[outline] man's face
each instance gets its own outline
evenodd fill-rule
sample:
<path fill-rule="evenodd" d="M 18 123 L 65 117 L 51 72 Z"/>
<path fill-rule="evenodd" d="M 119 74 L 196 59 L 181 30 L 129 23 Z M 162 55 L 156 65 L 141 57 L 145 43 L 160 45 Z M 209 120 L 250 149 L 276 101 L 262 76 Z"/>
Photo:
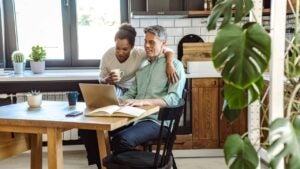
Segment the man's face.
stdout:
<path fill-rule="evenodd" d="M 120 62 L 124 62 L 129 57 L 131 49 L 132 49 L 132 47 L 128 41 L 127 39 L 117 39 L 115 42 L 115 47 L 116 49 L 115 54 L 118 59 Z"/>
<path fill-rule="evenodd" d="M 149 32 L 145 34 L 144 45 L 144 46 L 146 53 L 147 57 L 152 60 L 156 59 L 162 52 L 165 44 L 165 42 L 161 40 L 156 36 L 152 33 Z"/>

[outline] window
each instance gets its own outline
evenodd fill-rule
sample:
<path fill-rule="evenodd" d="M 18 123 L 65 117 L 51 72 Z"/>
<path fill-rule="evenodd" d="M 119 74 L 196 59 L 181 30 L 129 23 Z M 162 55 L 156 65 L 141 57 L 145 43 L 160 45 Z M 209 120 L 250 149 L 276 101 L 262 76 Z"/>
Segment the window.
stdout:
<path fill-rule="evenodd" d="M 94 0 L 32 0 L 28 1 L 20 0 L 3 0 L 4 7 L 5 27 L 5 42 L 7 67 L 11 67 L 11 62 L 10 55 L 14 50 L 18 49 L 28 56 L 32 46 L 38 44 L 44 46 L 47 52 L 47 67 L 99 67 L 99 61 L 106 50 L 110 47 L 114 45 L 114 36 L 117 29 L 121 22 L 121 18 L 126 16 L 126 20 L 122 19 L 123 21 L 127 21 L 127 1 L 121 0 L 112 0 L 108 1 Z"/>

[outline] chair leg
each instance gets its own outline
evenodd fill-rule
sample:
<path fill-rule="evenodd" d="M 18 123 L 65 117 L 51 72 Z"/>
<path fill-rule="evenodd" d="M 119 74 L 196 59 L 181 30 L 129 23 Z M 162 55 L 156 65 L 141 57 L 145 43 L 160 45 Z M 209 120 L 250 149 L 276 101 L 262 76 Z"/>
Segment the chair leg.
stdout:
<path fill-rule="evenodd" d="M 172 152 L 171 153 L 173 163 L 173 167 L 172 165 L 173 169 L 177 169 L 177 165 L 176 164 L 175 159 Z"/>

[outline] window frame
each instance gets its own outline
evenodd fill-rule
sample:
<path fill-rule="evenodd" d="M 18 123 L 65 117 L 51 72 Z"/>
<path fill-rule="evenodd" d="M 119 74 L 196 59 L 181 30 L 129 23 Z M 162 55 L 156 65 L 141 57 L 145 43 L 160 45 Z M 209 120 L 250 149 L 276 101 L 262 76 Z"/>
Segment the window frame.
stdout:
<path fill-rule="evenodd" d="M 78 57 L 77 26 L 76 0 L 61 0 L 62 15 L 63 27 L 64 60 L 46 60 L 46 68 L 49 69 L 65 68 L 72 67 L 77 67 L 92 68 L 99 67 L 100 59 L 94 60 L 79 60 Z M 1 60 L 7 69 L 13 68 L 10 56 L 12 52 L 18 49 L 17 42 L 17 31 L 15 15 L 14 0 L 0 0 L 0 42 L 0 47 L 5 46 L 4 50 L 0 54 L 0 65 L 1 67 Z M 121 22 L 129 22 L 128 13 L 128 0 L 120 0 L 120 6 Z M 29 68 L 29 63 L 26 63 L 26 68 Z M 3 16 L 1 14 L 3 8 Z M 1 38 L 2 34 L 5 38 Z M 1 15 L 3 19 L 3 21 L 1 20 Z M 1 6 L 2 2 L 4 6 Z"/>

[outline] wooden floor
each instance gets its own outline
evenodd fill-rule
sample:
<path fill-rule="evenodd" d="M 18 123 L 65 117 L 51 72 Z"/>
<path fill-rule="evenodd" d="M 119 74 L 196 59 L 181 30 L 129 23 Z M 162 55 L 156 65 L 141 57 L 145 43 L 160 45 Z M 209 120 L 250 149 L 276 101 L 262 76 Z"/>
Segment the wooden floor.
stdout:
<path fill-rule="evenodd" d="M 174 150 L 173 153 L 175 157 L 176 162 L 179 169 L 229 169 L 225 164 L 224 157 L 222 157 L 222 150 L 192 150 L 188 151 Z M 64 169 L 97 169 L 97 166 L 88 166 L 86 158 L 86 153 L 83 146 L 64 146 Z M 0 161 L 0 169 L 4 169 L 8 168 L 15 169 L 30 169 L 30 155 L 29 151 L 19 155 L 5 160 Z M 43 169 L 47 169 L 47 154 L 46 147 L 43 151 Z"/>

